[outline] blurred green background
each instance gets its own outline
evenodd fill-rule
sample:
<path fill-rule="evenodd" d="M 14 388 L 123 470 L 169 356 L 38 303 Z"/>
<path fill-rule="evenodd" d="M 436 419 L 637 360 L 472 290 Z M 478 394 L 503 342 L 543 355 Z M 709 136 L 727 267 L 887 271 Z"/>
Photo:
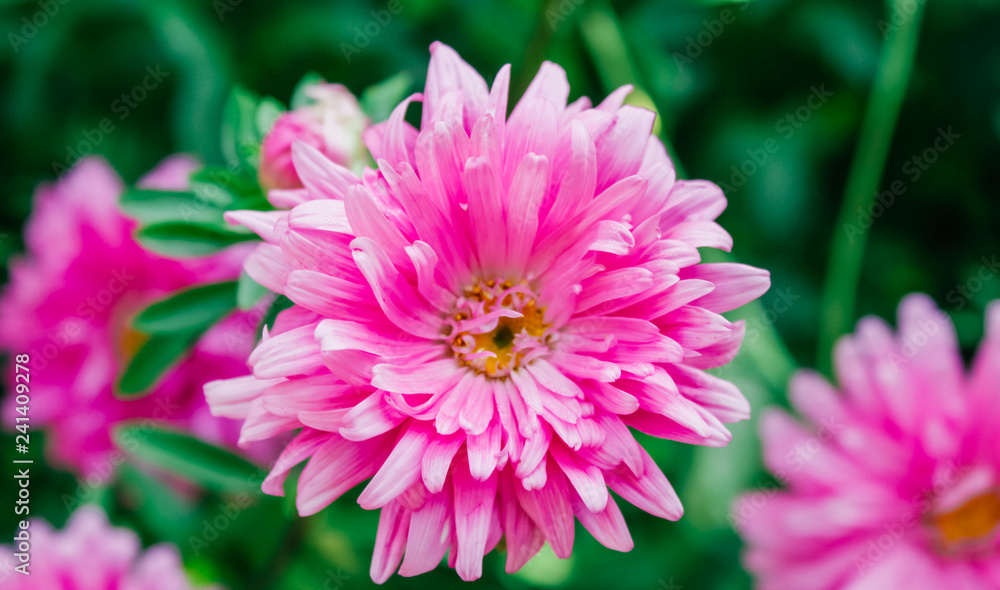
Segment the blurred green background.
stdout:
<path fill-rule="evenodd" d="M 829 340 L 866 313 L 892 318 L 899 298 L 912 291 L 928 292 L 956 321 L 964 350 L 971 351 L 981 335 L 984 305 L 999 296 L 997 171 L 1000 166 L 1000 2 L 995 0 L 874 2 L 859 0 L 753 0 L 749 3 L 562 0 L 555 1 L 399 0 L 400 12 L 384 20 L 389 1 L 107 0 L 5 0 L 0 11 L 0 28 L 8 43 L 0 50 L 3 210 L 0 214 L 0 257 L 21 251 L 20 233 L 35 185 L 50 178 L 90 144 L 131 182 L 171 152 L 186 151 L 209 163 L 219 161 L 218 133 L 223 103 L 233 83 L 286 101 L 302 75 L 312 70 L 355 91 L 406 70 L 421 88 L 432 40 L 448 42 L 489 80 L 504 63 L 513 64 L 513 93 L 521 93 L 543 58 L 560 63 L 569 73 L 573 99 L 584 94 L 598 101 L 617 85 L 632 82 L 643 90 L 632 99 L 659 110 L 661 130 L 688 178 L 707 178 L 723 185 L 731 203 L 719 221 L 733 234 L 737 259 L 772 271 L 773 287 L 760 303 L 733 314 L 748 321 L 746 352 L 721 373 L 739 383 L 756 407 L 784 401 L 783 382 L 793 365 L 827 367 Z M 92 490 L 64 472 L 36 472 L 32 507 L 58 526 L 66 519 L 65 494 L 104 503 L 115 522 L 135 527 L 147 541 L 171 540 L 179 545 L 193 576 L 239 588 L 315 589 L 369 587 L 368 568 L 378 514 L 363 511 L 347 496 L 316 517 L 294 520 L 285 500 L 252 496 L 246 509 L 232 496 L 211 495 L 182 503 L 131 468 L 112 490 Z M 603 549 L 579 528 L 575 554 L 565 562 L 543 554 L 516 576 L 503 575 L 501 556 L 490 554 L 479 588 L 748 589 L 752 580 L 739 568 L 739 542 L 726 517 L 737 492 L 771 484 L 761 468 L 755 426 L 736 424 L 730 448 L 709 450 L 644 440 L 679 491 L 688 513 L 680 523 L 663 522 L 623 505 L 637 547 L 626 555 Z M 389 588 L 464 587 L 452 570 L 441 568 L 419 579 L 392 578 Z M 191 540 L 211 536 L 209 523 L 235 502 L 237 514 L 205 548 Z M 839 278 L 823 297 L 833 242 Z M 15 522 L 5 509 L 0 532 L 8 539 Z M 823 315 L 824 303 L 844 310 L 841 318 Z M 5 458 L 13 445 L 5 438 L 0 444 Z"/>

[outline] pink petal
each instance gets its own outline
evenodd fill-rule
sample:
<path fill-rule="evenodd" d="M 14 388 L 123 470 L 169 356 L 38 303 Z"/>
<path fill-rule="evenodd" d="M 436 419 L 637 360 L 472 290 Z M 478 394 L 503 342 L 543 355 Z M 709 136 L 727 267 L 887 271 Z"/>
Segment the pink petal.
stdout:
<path fill-rule="evenodd" d="M 307 375 L 322 367 L 319 345 L 314 338 L 315 326 L 307 325 L 271 337 L 261 342 L 250 356 L 248 363 L 253 370 L 255 376 L 261 379 L 269 379 L 295 375 Z"/>
<path fill-rule="evenodd" d="M 342 426 L 339 432 L 341 436 L 348 440 L 357 441 L 362 441 L 374 438 L 391 430 L 406 420 L 407 416 L 390 407 L 385 401 L 386 393 L 382 391 L 375 391 L 363 401 L 359 403 L 344 416 Z"/>
<path fill-rule="evenodd" d="M 473 121 L 483 114 L 488 96 L 487 86 L 483 78 L 450 47 L 437 41 L 430 46 L 431 55 L 424 95 L 425 108 L 421 126 L 427 128 L 437 103 L 444 95 L 453 90 L 460 89 L 465 95 L 464 118 L 466 129 L 471 129 Z"/>
<path fill-rule="evenodd" d="M 679 520 L 684 512 L 679 499 L 669 482 L 649 455 L 642 449 L 643 465 L 643 472 L 642 476 L 637 476 L 626 468 L 618 468 L 612 471 L 605 472 L 605 478 L 610 488 L 627 501 L 641 509 L 655 516 L 669 520 Z"/>
<path fill-rule="evenodd" d="M 570 502 L 570 492 L 565 477 L 559 469 L 549 469 L 549 476 L 545 485 L 540 489 L 530 491 L 519 485 L 515 486 L 517 497 L 521 506 L 543 533 L 557 557 L 565 559 L 571 555 L 574 538 L 574 516 Z"/>
<path fill-rule="evenodd" d="M 375 547 L 370 568 L 370 574 L 373 581 L 377 584 L 385 583 L 397 568 L 403 556 L 411 517 L 411 512 L 402 507 L 398 502 L 394 502 L 381 510 L 375 542 Z"/>
<path fill-rule="evenodd" d="M 381 438 L 358 442 L 350 441 L 333 434 L 313 455 L 300 475 L 296 503 L 300 516 L 307 516 L 317 513 L 347 491 L 374 474 L 382 463 L 389 451 L 389 443 Z"/>
<path fill-rule="evenodd" d="M 540 207 L 548 185 L 549 171 L 548 160 L 543 156 L 537 156 L 530 153 L 525 155 L 517 167 L 507 194 L 507 238 L 506 267 L 518 272 L 524 271 L 538 228 Z"/>
<path fill-rule="evenodd" d="M 420 479 L 421 459 L 430 442 L 436 435 L 432 425 L 424 422 L 411 421 L 409 426 L 396 442 L 392 451 L 359 497 L 358 502 L 363 509 L 370 510 L 383 507 L 395 499 Z"/>
<path fill-rule="evenodd" d="M 246 418 L 251 401 L 263 395 L 264 390 L 271 386 L 282 381 L 281 379 L 262 380 L 252 375 L 241 377 L 211 381 L 205 384 L 204 391 L 212 415 L 229 418 L 242 419 Z"/>
<path fill-rule="evenodd" d="M 500 472 L 500 478 L 498 500 L 499 514 L 507 543 L 507 555 L 505 569 L 507 573 L 513 573 L 521 569 L 541 548 L 544 544 L 545 538 L 529 515 L 522 509 L 518 500 L 515 486 L 519 486 L 518 480 L 511 475 L 509 471 Z"/>
<path fill-rule="evenodd" d="M 440 338 L 441 318 L 413 288 L 392 264 L 381 246 L 369 238 L 357 238 L 351 244 L 355 261 L 370 285 L 380 306 L 387 316 L 394 324 L 416 336 L 432 339 Z"/>
<path fill-rule="evenodd" d="M 600 511 L 593 511 L 578 497 L 573 497 L 572 501 L 574 512 L 581 523 L 594 537 L 600 543 L 610 549 L 622 552 L 632 551 L 634 544 L 623 516 L 615 501 L 609 497 L 605 508 Z"/>
<path fill-rule="evenodd" d="M 455 567 L 458 574 L 464 581 L 471 581 L 479 578 L 482 573 L 482 558 L 486 551 L 491 521 L 493 517 L 497 486 L 497 478 L 495 474 L 484 481 L 478 481 L 470 474 L 465 464 L 458 464 L 452 474 L 453 479 L 456 543 L 457 557 Z"/>
<path fill-rule="evenodd" d="M 302 182 L 313 198 L 335 199 L 342 200 L 350 186 L 361 181 L 355 175 L 345 168 L 335 163 L 314 147 L 303 141 L 296 140 L 292 146 L 292 158 L 295 168 Z"/>
<path fill-rule="evenodd" d="M 459 449 L 465 442 L 466 438 L 464 434 L 459 433 L 450 435 L 440 435 L 433 438 L 421 458 L 421 472 L 423 483 L 431 493 L 437 493 L 442 491 L 447 477 L 449 473 L 452 460 Z"/>
<path fill-rule="evenodd" d="M 765 270 L 737 263 L 705 263 L 683 269 L 681 277 L 708 281 L 716 285 L 712 292 L 692 302 L 692 304 L 719 313 L 735 309 L 761 296 L 770 286 L 770 273 Z"/>
<path fill-rule="evenodd" d="M 400 575 L 409 577 L 428 572 L 438 566 L 449 548 L 452 523 L 451 499 L 448 494 L 438 493 L 428 497 L 422 507 L 411 514 L 404 558 L 399 570 Z"/>
<path fill-rule="evenodd" d="M 284 496 L 283 485 L 289 470 L 311 456 L 323 445 L 332 439 L 336 435 L 307 428 L 304 428 L 285 448 L 272 467 L 269 473 L 263 482 L 261 488 L 264 493 L 275 496 Z"/>
<path fill-rule="evenodd" d="M 249 255 L 244 263 L 244 269 L 251 278 L 261 285 L 276 293 L 283 293 L 286 279 L 292 268 L 281 249 L 277 246 L 265 243 L 260 245 Z"/>
<path fill-rule="evenodd" d="M 554 444 L 551 448 L 552 455 L 558 465 L 574 488 L 586 507 L 591 512 L 602 512 L 608 504 L 609 497 L 604 478 L 599 468 L 584 461 L 579 455 L 560 444 Z"/>
<path fill-rule="evenodd" d="M 475 480 L 484 481 L 497 469 L 498 459 L 500 452 L 500 443 L 501 431 L 498 423 L 494 421 L 483 433 L 475 435 L 469 435 L 467 439 L 467 449 L 470 473 Z"/>

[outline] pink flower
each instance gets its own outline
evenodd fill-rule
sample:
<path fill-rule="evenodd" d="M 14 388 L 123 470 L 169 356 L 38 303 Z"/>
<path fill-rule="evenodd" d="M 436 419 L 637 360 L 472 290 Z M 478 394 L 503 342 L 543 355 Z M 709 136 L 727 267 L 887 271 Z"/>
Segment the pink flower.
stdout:
<path fill-rule="evenodd" d="M 411 96 L 364 136 L 380 167 L 357 177 L 304 143 L 293 146 L 293 157 L 305 189 L 270 193 L 291 211 L 232 213 L 266 240 L 246 262 L 250 276 L 297 304 L 283 313 L 250 358 L 253 375 L 209 384 L 205 390 L 216 415 L 245 419 L 243 441 L 258 440 L 302 428 L 263 485 L 264 492 L 280 495 L 287 470 L 308 458 L 298 484 L 297 505 L 301 515 L 314 514 L 352 487 L 371 477 L 358 502 L 366 509 L 382 509 L 371 576 L 383 583 L 397 567 L 408 577 L 434 568 L 450 548 L 449 562 L 466 581 L 480 577 L 482 556 L 506 537 L 507 571 L 517 571 L 547 540 L 560 558 L 571 554 L 575 516 L 603 545 L 626 552 L 633 543 L 609 488 L 653 515 L 675 520 L 683 514 L 680 502 L 664 475 L 632 436 L 629 425 L 658 437 L 722 447 L 731 437 L 723 423 L 747 418 L 749 405 L 733 385 L 702 371 L 728 362 L 736 354 L 745 328 L 718 315 L 758 297 L 770 285 L 767 272 L 738 264 L 699 264 L 698 246 L 730 248 L 731 238 L 713 221 L 726 205 L 721 189 L 704 181 L 675 181 L 673 166 L 651 131 L 655 113 L 621 104 L 630 88 L 622 88 L 594 109 L 586 97 L 566 106 L 569 89 L 563 69 L 547 62 L 507 119 L 509 65 L 500 70 L 492 89 L 451 48 L 435 42 L 424 95 Z M 423 120 L 419 131 L 403 121 L 409 103 L 423 98 Z"/>
<path fill-rule="evenodd" d="M 236 422 L 212 417 L 200 392 L 205 381 L 245 373 L 244 361 L 252 348 L 255 325 L 245 314 L 235 314 L 206 333 L 191 356 L 172 369 L 149 396 L 132 402 L 115 399 L 112 389 L 124 363 L 146 339 L 128 327 L 131 316 L 156 299 L 196 283 L 235 279 L 246 252 L 235 250 L 207 259 L 171 260 L 144 250 L 131 236 L 136 224 L 120 212 L 117 202 L 123 187 L 120 180 L 102 159 L 86 158 L 57 183 L 40 186 L 35 197 L 35 209 L 25 228 L 27 254 L 11 262 L 10 281 L 0 301 L 0 346 L 14 362 L 15 355 L 30 355 L 30 426 L 48 428 L 47 451 L 52 461 L 88 476 L 108 477 L 118 461 L 108 431 L 114 424 L 127 419 L 150 419 L 155 423 L 183 428 L 211 441 L 236 444 L 239 426 Z M 195 163 L 188 158 L 179 155 L 167 160 L 139 183 L 150 188 L 184 190 Z M 16 405 L 13 393 L 5 399 L 5 425 L 15 424 Z"/>
<path fill-rule="evenodd" d="M 14 569 L 23 564 L 14 554 L 23 551 L 16 546 L 0 546 L 0 587 L 11 590 L 82 590 L 87 589 L 116 590 L 190 590 L 194 588 L 185 575 L 179 552 L 173 545 L 163 543 L 143 551 L 138 536 L 129 529 L 112 527 L 100 508 L 87 505 L 74 512 L 64 529 L 55 532 L 46 521 L 34 519 L 29 524 L 30 561 L 26 569 L 28 575 Z"/>
<path fill-rule="evenodd" d="M 830 589 L 923 589 L 952 588 L 990 590 L 1000 587 L 1000 542 L 996 534 L 1000 520 L 1000 397 L 1000 304 L 989 307 L 986 337 L 969 372 L 965 373 L 952 323 L 927 296 L 911 295 L 900 304 L 897 336 L 878 318 L 862 318 L 854 335 L 841 339 L 834 354 L 841 392 L 810 371 L 794 376 L 790 389 L 793 405 L 805 416 L 803 423 L 776 409 L 761 416 L 765 463 L 787 490 L 749 493 L 734 506 L 734 519 L 749 545 L 745 561 L 763 589 L 825 590 Z"/>
<path fill-rule="evenodd" d="M 311 103 L 281 115 L 263 141 L 259 175 L 261 184 L 266 190 L 275 188 L 282 189 L 301 188 L 302 184 L 292 162 L 292 146 L 295 141 L 302 141 L 317 149 L 334 162 L 348 168 L 360 170 L 367 162 L 367 153 L 361 138 L 363 132 L 368 126 L 368 120 L 354 95 L 342 85 L 321 83 L 306 87 L 304 91 Z"/>

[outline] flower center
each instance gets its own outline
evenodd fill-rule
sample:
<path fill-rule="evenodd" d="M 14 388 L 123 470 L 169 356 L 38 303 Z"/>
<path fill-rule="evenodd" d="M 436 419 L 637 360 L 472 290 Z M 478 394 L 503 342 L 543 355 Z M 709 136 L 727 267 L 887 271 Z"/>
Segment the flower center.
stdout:
<path fill-rule="evenodd" d="M 502 377 L 549 351 L 546 342 L 549 325 L 544 322 L 545 309 L 538 306 L 536 297 L 525 279 L 516 284 L 509 280 L 497 280 L 493 279 L 466 288 L 455 304 L 455 308 L 448 321 L 450 330 L 447 341 L 456 356 L 462 363 L 490 376 Z"/>
<path fill-rule="evenodd" d="M 949 553 L 977 546 L 990 540 L 1000 524 L 1000 490 L 993 488 L 972 497 L 959 506 L 945 512 L 938 512 L 930 515 L 929 523 L 936 532 L 939 543 L 944 550 Z"/>

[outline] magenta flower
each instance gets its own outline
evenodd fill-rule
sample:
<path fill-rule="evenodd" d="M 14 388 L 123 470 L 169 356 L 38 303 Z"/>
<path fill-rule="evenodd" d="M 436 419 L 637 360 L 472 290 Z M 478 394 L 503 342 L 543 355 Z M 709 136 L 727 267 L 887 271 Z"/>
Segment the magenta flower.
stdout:
<path fill-rule="evenodd" d="M 371 576 L 382 583 L 397 569 L 407 577 L 433 569 L 450 548 L 449 562 L 466 581 L 481 576 L 482 557 L 505 537 L 508 572 L 517 571 L 547 541 L 561 558 L 572 552 L 575 516 L 604 545 L 624 552 L 633 546 L 627 527 L 607 488 L 655 516 L 677 520 L 682 506 L 664 475 L 633 437 L 628 428 L 687 443 L 723 446 L 731 439 L 724 423 L 747 418 L 749 405 L 733 385 L 703 372 L 726 363 L 736 354 L 745 329 L 718 315 L 758 297 L 769 285 L 768 272 L 737 264 L 699 264 L 698 246 L 730 248 L 731 237 L 713 221 L 726 206 L 722 191 L 706 181 L 679 182 L 661 143 L 650 135 L 655 113 L 621 104 L 630 89 L 622 87 L 595 109 L 585 97 L 567 106 L 569 88 L 562 68 L 547 62 L 508 119 L 509 65 L 500 70 L 492 88 L 449 47 L 434 43 L 425 92 L 403 101 L 386 121 L 369 129 L 364 140 L 380 166 L 357 177 L 303 143 L 292 148 L 304 190 L 273 192 L 291 211 L 234 213 L 230 218 L 255 230 L 267 241 L 246 262 L 251 277 L 294 301 L 250 357 L 253 375 L 206 386 L 213 413 L 245 420 L 243 440 L 257 440 L 302 428 L 264 483 L 264 492 L 280 495 L 288 469 L 309 458 L 298 482 L 297 506 L 301 515 L 314 514 L 352 487 L 371 477 L 358 502 L 366 509 L 382 509 Z M 403 121 L 409 103 L 424 101 L 420 131 Z"/>
<path fill-rule="evenodd" d="M 841 339 L 835 353 L 839 392 L 813 372 L 800 372 L 791 383 L 792 404 L 806 417 L 803 424 L 778 409 L 761 416 L 765 463 L 787 490 L 750 493 L 736 503 L 733 517 L 749 545 L 745 565 L 758 576 L 761 589 L 827 590 L 960 588 L 990 590 L 1000 587 L 1000 542 L 996 534 L 1000 520 L 1000 434 L 996 427 L 1000 413 L 997 392 L 1000 381 L 1000 307 L 994 304 L 988 313 L 986 337 L 969 373 L 965 373 L 951 321 L 924 295 L 910 295 L 899 305 L 898 336 L 879 318 L 862 319 L 855 334 Z"/>
<path fill-rule="evenodd" d="M 318 83 L 305 87 L 304 92 L 310 103 L 281 115 L 263 141 L 259 176 L 261 184 L 266 190 L 275 188 L 282 189 L 302 188 L 302 183 L 292 161 L 292 145 L 299 140 L 317 149 L 334 162 L 350 169 L 359 169 L 367 163 L 367 152 L 362 141 L 362 133 L 368 126 L 369 122 L 354 95 L 344 86 L 337 84 Z"/>
<path fill-rule="evenodd" d="M 48 428 L 47 451 L 52 461 L 86 475 L 106 479 L 121 460 L 116 454 L 108 432 L 113 425 L 127 419 L 143 419 L 188 430 L 208 440 L 235 445 L 240 424 L 211 416 L 200 390 L 205 381 L 245 373 L 244 362 L 253 345 L 255 326 L 246 314 L 236 314 L 210 330 L 197 345 L 192 355 L 170 371 L 150 395 L 137 401 L 120 401 L 112 391 L 123 364 L 146 339 L 128 326 L 132 316 L 154 300 L 197 282 L 235 279 L 246 251 L 233 250 L 208 259 L 171 260 L 144 250 L 131 236 L 136 224 L 121 213 L 117 201 L 123 187 L 115 173 L 99 158 L 86 158 L 57 183 L 40 186 L 35 197 L 35 209 L 25 228 L 27 255 L 11 261 L 10 282 L 0 300 L 0 346 L 14 362 L 15 355 L 30 355 L 31 426 Z M 139 183 L 149 188 L 185 190 L 194 161 L 177 155 L 164 162 Z M 9 395 L 5 401 L 5 424 L 14 425 L 15 395 Z"/>
<path fill-rule="evenodd" d="M 27 530 L 29 547 L 19 547 L 16 538 L 14 546 L 0 546 L 0 587 L 11 590 L 191 590 L 195 588 L 186 577 L 180 555 L 175 546 L 164 543 L 143 550 L 138 536 L 129 529 L 113 527 L 99 508 L 87 505 L 74 512 L 64 529 L 55 532 L 46 521 L 32 519 Z M 15 569 L 26 564 L 16 554 L 24 553 L 23 549 L 30 549 L 30 559 L 23 572 Z"/>

